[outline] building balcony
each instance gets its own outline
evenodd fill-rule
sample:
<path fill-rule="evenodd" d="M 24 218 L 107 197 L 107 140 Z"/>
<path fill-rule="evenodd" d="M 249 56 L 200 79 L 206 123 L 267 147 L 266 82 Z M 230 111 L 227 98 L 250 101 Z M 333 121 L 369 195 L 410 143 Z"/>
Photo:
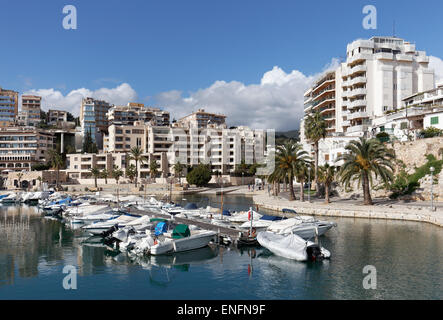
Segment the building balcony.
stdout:
<path fill-rule="evenodd" d="M 350 80 L 350 86 L 353 86 L 359 84 L 364 84 L 368 81 L 367 80 L 366 76 L 361 76 Z"/>
<path fill-rule="evenodd" d="M 366 72 L 367 70 L 367 68 L 365 64 L 360 64 L 358 65 L 357 65 L 351 68 L 349 74 L 347 75 L 352 75 L 359 72 Z"/>
<path fill-rule="evenodd" d="M 365 61 L 371 58 L 372 57 L 368 54 L 366 54 L 358 53 L 353 56 L 348 58 L 347 60 L 348 66 L 352 65 L 356 63 Z"/>
<path fill-rule="evenodd" d="M 393 60 L 394 58 L 394 57 L 393 53 L 384 52 L 380 52 L 375 54 L 375 58 L 378 60 Z"/>
<path fill-rule="evenodd" d="M 342 126 L 345 127 L 349 127 L 351 124 L 349 120 L 346 120 L 342 122 Z"/>
<path fill-rule="evenodd" d="M 351 91 L 348 95 L 349 98 L 353 98 L 354 97 L 363 95 L 367 95 L 367 91 L 366 88 L 357 88 L 359 89 L 355 89 Z"/>
<path fill-rule="evenodd" d="M 413 57 L 409 55 L 403 54 L 397 54 L 396 56 L 396 60 L 399 61 L 411 62 L 413 61 Z"/>
<path fill-rule="evenodd" d="M 359 107 L 365 107 L 367 104 L 367 100 L 363 99 L 358 99 L 353 101 L 348 104 L 348 109 L 351 109 Z"/>
<path fill-rule="evenodd" d="M 369 127 L 367 126 L 369 125 L 358 125 L 356 126 L 352 126 L 347 129 L 347 133 L 352 133 L 367 132 Z"/>
<path fill-rule="evenodd" d="M 348 117 L 349 120 L 353 120 L 357 119 L 368 118 L 369 116 L 370 115 L 366 112 L 353 112 L 355 113 L 350 113 Z"/>
<path fill-rule="evenodd" d="M 418 56 L 417 58 L 417 62 L 420 63 L 429 63 L 429 57 L 425 56 Z"/>

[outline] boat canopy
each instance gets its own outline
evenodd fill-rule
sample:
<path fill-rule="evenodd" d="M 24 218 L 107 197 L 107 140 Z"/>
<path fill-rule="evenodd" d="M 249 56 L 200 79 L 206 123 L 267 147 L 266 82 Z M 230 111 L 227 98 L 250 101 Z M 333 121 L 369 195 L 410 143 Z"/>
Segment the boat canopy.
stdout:
<path fill-rule="evenodd" d="M 168 228 L 167 223 L 165 222 L 160 222 L 156 225 L 155 230 L 155 235 L 157 236 L 162 234 L 166 232 L 167 232 Z"/>
<path fill-rule="evenodd" d="M 152 218 L 151 217 L 150 222 L 165 222 L 168 220 L 161 218 Z"/>
<path fill-rule="evenodd" d="M 189 203 L 183 208 L 186 210 L 193 210 L 198 209 L 197 205 L 194 203 Z"/>
<path fill-rule="evenodd" d="M 288 218 L 276 216 L 264 215 L 259 219 L 261 220 L 274 221 L 278 221 L 283 220 Z"/>
<path fill-rule="evenodd" d="M 231 212 L 230 214 L 229 210 L 223 210 L 222 215 L 227 216 L 231 216 Z"/>
<path fill-rule="evenodd" d="M 172 236 L 173 239 L 179 239 L 187 237 L 191 236 L 190 235 L 190 230 L 188 225 L 184 224 L 180 224 L 176 226 L 173 231 Z"/>
<path fill-rule="evenodd" d="M 297 214 L 297 212 L 295 210 L 291 209 L 285 209 L 287 208 L 281 210 L 283 211 L 281 212 L 286 213 L 290 213 Z"/>

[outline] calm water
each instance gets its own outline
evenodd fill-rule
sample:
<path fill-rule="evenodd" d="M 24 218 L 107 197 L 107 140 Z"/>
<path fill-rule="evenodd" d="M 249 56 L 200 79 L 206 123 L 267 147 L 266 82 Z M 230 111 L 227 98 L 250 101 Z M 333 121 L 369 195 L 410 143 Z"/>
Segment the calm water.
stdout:
<path fill-rule="evenodd" d="M 358 219 L 334 219 L 339 225 L 320 240 L 322 245 L 332 252 L 332 260 L 321 263 L 301 263 L 274 256 L 264 249 L 253 249 L 241 251 L 234 249 L 209 247 L 180 255 L 148 258 L 133 261 L 124 254 L 115 254 L 96 244 L 78 230 L 73 230 L 58 221 L 43 219 L 34 207 L 12 207 L 0 207 L 0 299 L 7 299 L 443 299 L 443 230 L 432 225 L 404 222 Z M 77 290 L 64 290 L 62 284 L 65 275 L 62 271 L 65 265 L 75 265 L 78 271 Z M 365 290 L 362 286 L 364 265 L 374 265 L 377 269 L 377 290 Z M 251 205 L 250 199 L 236 196 L 225 196 L 225 208 L 246 209 Z M 187 197 L 188 201 L 215 206 L 217 198 Z"/>

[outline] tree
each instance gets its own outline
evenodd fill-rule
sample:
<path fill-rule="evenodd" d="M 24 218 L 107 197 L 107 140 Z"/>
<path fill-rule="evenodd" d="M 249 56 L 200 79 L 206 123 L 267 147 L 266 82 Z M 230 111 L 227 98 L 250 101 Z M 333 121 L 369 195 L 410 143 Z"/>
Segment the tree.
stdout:
<path fill-rule="evenodd" d="M 112 176 L 115 180 L 117 184 L 117 203 L 119 203 L 119 180 L 123 175 L 123 171 L 116 166 L 114 165 L 112 172 Z"/>
<path fill-rule="evenodd" d="M 42 190 L 42 179 L 43 181 L 42 176 L 38 176 L 37 179 L 39 182 L 40 190 Z"/>
<path fill-rule="evenodd" d="M 56 176 L 56 188 L 59 188 L 59 172 L 64 163 L 63 159 L 60 153 L 53 149 L 51 149 L 48 151 L 49 155 L 49 161 L 51 164 L 53 169 L 54 169 L 57 171 Z"/>
<path fill-rule="evenodd" d="M 125 173 L 126 177 L 130 179 L 131 183 L 133 182 L 137 175 L 136 167 L 132 164 L 126 168 Z"/>
<path fill-rule="evenodd" d="M 108 178 L 110 174 L 108 170 L 107 169 L 103 169 L 101 172 L 101 177 L 105 179 L 105 184 L 107 184 L 107 178 Z"/>
<path fill-rule="evenodd" d="M 181 185 L 181 175 L 185 167 L 185 165 L 181 164 L 179 160 L 173 167 L 175 176 L 179 176 L 178 177 Z"/>
<path fill-rule="evenodd" d="M 99 187 L 97 185 L 97 178 L 99 178 L 101 174 L 100 170 L 98 168 L 94 167 L 90 169 L 91 174 L 94 176 L 95 188 Z"/>
<path fill-rule="evenodd" d="M 82 148 L 82 152 L 85 153 L 97 153 L 98 151 L 98 149 L 96 143 L 93 141 L 92 134 L 91 130 L 88 130 L 85 134 Z"/>
<path fill-rule="evenodd" d="M 31 168 L 32 171 L 42 171 L 49 170 L 51 168 L 51 164 L 47 164 L 40 163 L 33 165 Z"/>
<path fill-rule="evenodd" d="M 324 166 L 319 167 L 319 174 L 318 178 L 319 182 L 324 184 L 325 188 L 325 202 L 326 204 L 330 203 L 329 192 L 330 186 L 334 181 L 336 174 L 336 167 L 334 166 L 330 166 L 329 164 L 325 164 Z"/>
<path fill-rule="evenodd" d="M 303 203 L 305 201 L 304 196 L 304 184 L 307 179 L 308 181 L 308 168 L 311 167 L 311 163 L 306 160 L 307 161 L 299 162 L 295 167 L 295 176 L 297 180 L 300 184 L 300 199 Z"/>
<path fill-rule="evenodd" d="M 337 161 L 345 161 L 339 172 L 340 182 L 345 184 L 345 188 L 349 188 L 350 183 L 357 180 L 359 185 L 363 185 L 364 201 L 364 205 L 373 205 L 369 187 L 373 185 L 373 174 L 377 180 L 379 177 L 387 186 L 393 179 L 393 161 L 395 157 L 394 151 L 388 148 L 376 139 L 370 139 L 360 138 L 359 140 L 351 141 L 345 148 L 348 152 L 338 157 Z"/>
<path fill-rule="evenodd" d="M 303 150 L 301 145 L 290 141 L 288 141 L 283 145 L 277 146 L 276 163 L 276 167 L 279 172 L 280 176 L 284 177 L 289 184 L 289 200 L 291 201 L 295 200 L 295 196 L 293 182 L 295 174 L 296 167 L 308 161 L 308 157 L 307 152 Z"/>
<path fill-rule="evenodd" d="M 318 193 L 318 172 L 319 140 L 326 138 L 326 123 L 319 111 L 317 111 L 309 115 L 308 115 L 305 121 L 305 137 L 313 144 L 314 148 L 314 159 L 315 163 L 314 172 L 314 181 L 316 185 L 317 191 Z"/>
<path fill-rule="evenodd" d="M 212 178 L 211 173 L 210 165 L 200 164 L 189 172 L 186 177 L 187 180 L 190 185 L 195 185 L 198 187 L 202 187 L 207 185 L 211 179 Z"/>
<path fill-rule="evenodd" d="M 135 165 L 135 185 L 137 188 L 138 170 L 138 163 L 139 161 L 142 163 L 147 161 L 146 157 L 145 157 L 142 155 L 143 153 L 141 148 L 137 146 L 138 147 L 134 147 L 130 150 L 129 159 L 130 160 L 134 160 L 136 164 Z"/>
<path fill-rule="evenodd" d="M 155 159 L 151 159 L 150 164 L 150 177 L 154 179 L 155 179 L 158 173 L 159 166 L 156 161 Z"/>
<path fill-rule="evenodd" d="M 20 172 L 17 174 L 18 182 L 18 188 L 20 189 L 22 188 L 21 184 L 21 180 L 23 176 L 23 174 L 24 173 Z"/>

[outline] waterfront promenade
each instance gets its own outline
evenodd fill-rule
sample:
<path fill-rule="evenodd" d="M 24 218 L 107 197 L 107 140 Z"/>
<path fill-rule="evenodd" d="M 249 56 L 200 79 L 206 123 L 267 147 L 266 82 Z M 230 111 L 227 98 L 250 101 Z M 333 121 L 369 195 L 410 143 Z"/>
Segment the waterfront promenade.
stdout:
<path fill-rule="evenodd" d="M 268 195 L 267 191 L 256 191 L 253 197 L 254 205 L 262 208 L 281 212 L 285 208 L 294 210 L 300 214 L 320 216 L 361 218 L 382 219 L 413 221 L 430 223 L 438 226 L 443 227 L 443 202 L 434 202 L 435 211 L 431 211 L 429 202 L 409 202 L 394 201 L 386 199 L 374 199 L 374 206 L 366 206 L 362 204 L 362 200 L 341 199 L 333 198 L 330 204 L 325 204 L 323 199 L 312 199 L 309 203 L 306 196 L 305 202 L 297 201 L 290 201 L 283 196 L 276 197 Z"/>

